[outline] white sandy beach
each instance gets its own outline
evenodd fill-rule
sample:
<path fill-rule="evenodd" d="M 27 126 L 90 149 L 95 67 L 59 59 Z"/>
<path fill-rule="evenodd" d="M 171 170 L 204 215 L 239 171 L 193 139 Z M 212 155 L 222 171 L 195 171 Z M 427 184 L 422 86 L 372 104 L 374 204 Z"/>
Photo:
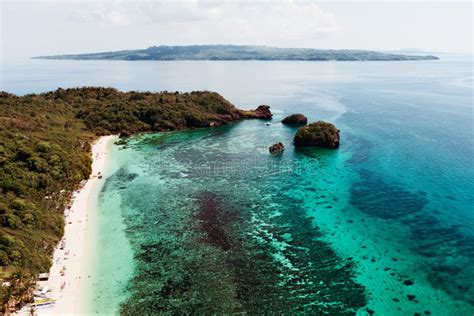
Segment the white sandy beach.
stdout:
<path fill-rule="evenodd" d="M 114 141 L 117 136 L 103 136 L 92 147 L 93 162 L 91 175 L 82 188 L 73 194 L 71 208 L 65 210 L 65 232 L 63 238 L 55 250 L 49 280 L 37 282 L 40 287 L 49 289 L 46 297 L 56 300 L 55 304 L 35 309 L 38 315 L 56 315 L 77 314 L 81 309 L 80 302 L 86 301 L 80 296 L 88 294 L 80 292 L 81 285 L 88 279 L 86 265 L 88 261 L 88 250 L 90 241 L 91 225 L 89 219 L 96 208 L 97 198 L 105 179 L 99 176 L 104 174 L 110 142 Z M 26 314 L 30 312 L 29 308 L 25 307 L 20 314 Z"/>

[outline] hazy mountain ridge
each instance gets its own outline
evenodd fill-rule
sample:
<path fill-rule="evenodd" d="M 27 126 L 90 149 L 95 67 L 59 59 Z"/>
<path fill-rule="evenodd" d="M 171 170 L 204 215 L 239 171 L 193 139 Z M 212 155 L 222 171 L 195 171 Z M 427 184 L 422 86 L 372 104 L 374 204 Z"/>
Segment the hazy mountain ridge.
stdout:
<path fill-rule="evenodd" d="M 127 60 L 131 61 L 138 60 L 291 60 L 314 61 L 328 61 L 332 60 L 345 61 L 393 61 L 416 60 L 435 60 L 440 58 L 432 55 L 411 55 L 387 53 L 361 50 L 324 50 L 305 48 L 281 48 L 262 46 L 217 45 L 193 45 L 191 46 L 153 46 L 146 49 L 78 54 L 44 56 L 32 57 L 39 59 L 93 60 Z"/>

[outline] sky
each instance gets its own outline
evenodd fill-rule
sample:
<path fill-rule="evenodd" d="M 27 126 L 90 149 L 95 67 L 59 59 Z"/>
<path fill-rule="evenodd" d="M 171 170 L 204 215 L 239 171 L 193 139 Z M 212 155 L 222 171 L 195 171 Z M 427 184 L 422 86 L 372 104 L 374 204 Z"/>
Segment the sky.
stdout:
<path fill-rule="evenodd" d="M 394 51 L 406 49 L 419 49 L 429 52 L 453 52 L 472 53 L 473 1 L 456 2 L 450 1 L 374 1 L 370 2 L 354 1 L 324 1 L 320 2 L 295 0 L 267 1 L 226 1 L 216 2 L 192 0 L 185 1 L 119 0 L 95 1 L 82 1 L 64 0 L 48 1 L 0 0 L 1 54 L 2 60 L 43 55 L 94 52 L 145 48 L 155 45 L 234 44 L 263 45 L 281 47 L 301 47 L 327 49 L 361 49 L 385 51 Z"/>

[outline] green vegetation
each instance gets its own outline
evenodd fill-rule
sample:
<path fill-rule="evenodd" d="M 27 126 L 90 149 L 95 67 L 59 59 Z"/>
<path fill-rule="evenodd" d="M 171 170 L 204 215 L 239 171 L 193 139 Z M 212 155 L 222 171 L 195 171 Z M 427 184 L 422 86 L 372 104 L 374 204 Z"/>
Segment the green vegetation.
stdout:
<path fill-rule="evenodd" d="M 306 126 L 299 128 L 294 138 L 294 142 L 295 146 L 306 147 L 315 147 L 338 148 L 340 140 L 339 131 L 333 124 L 322 121 L 317 121 L 319 122 L 312 123 Z"/>
<path fill-rule="evenodd" d="M 62 89 L 42 94 L 32 94 L 19 97 L 5 92 L 0 93 L 0 279 L 11 284 L 0 287 L 0 314 L 8 310 L 17 308 L 30 298 L 29 292 L 37 274 L 49 270 L 53 250 L 63 234 L 64 224 L 63 211 L 69 202 L 72 193 L 83 179 L 88 179 L 91 169 L 90 144 L 98 135 L 170 130 L 219 125 L 241 118 L 243 114 L 217 93 L 204 91 L 187 93 L 171 92 L 152 93 L 148 92 L 121 92 L 111 88 L 86 87 L 73 89 Z"/>
<path fill-rule="evenodd" d="M 42 56 L 34 58 L 51 59 L 94 60 L 207 60 L 291 60 L 324 61 L 334 60 L 345 61 L 364 61 L 368 60 L 377 61 L 429 60 L 434 60 L 439 58 L 431 55 L 409 55 L 382 53 L 373 51 L 355 50 L 322 50 L 303 48 L 281 48 L 261 46 L 215 45 L 194 45 L 192 46 L 153 46 L 146 49 L 120 51 L 69 55 Z"/>

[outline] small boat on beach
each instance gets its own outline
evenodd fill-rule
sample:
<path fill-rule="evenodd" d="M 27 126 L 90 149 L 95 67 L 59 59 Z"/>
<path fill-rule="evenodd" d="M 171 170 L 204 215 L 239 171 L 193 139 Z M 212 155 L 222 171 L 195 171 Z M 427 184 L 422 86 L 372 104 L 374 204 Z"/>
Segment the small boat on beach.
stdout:
<path fill-rule="evenodd" d="M 54 303 L 55 305 L 56 300 L 49 298 L 44 298 L 46 299 L 41 299 L 37 300 L 34 302 L 30 304 L 30 306 L 36 308 L 52 306 Z"/>
<path fill-rule="evenodd" d="M 40 273 L 38 276 L 38 280 L 41 281 L 46 281 L 48 280 L 50 275 L 48 274 L 50 273 Z"/>

